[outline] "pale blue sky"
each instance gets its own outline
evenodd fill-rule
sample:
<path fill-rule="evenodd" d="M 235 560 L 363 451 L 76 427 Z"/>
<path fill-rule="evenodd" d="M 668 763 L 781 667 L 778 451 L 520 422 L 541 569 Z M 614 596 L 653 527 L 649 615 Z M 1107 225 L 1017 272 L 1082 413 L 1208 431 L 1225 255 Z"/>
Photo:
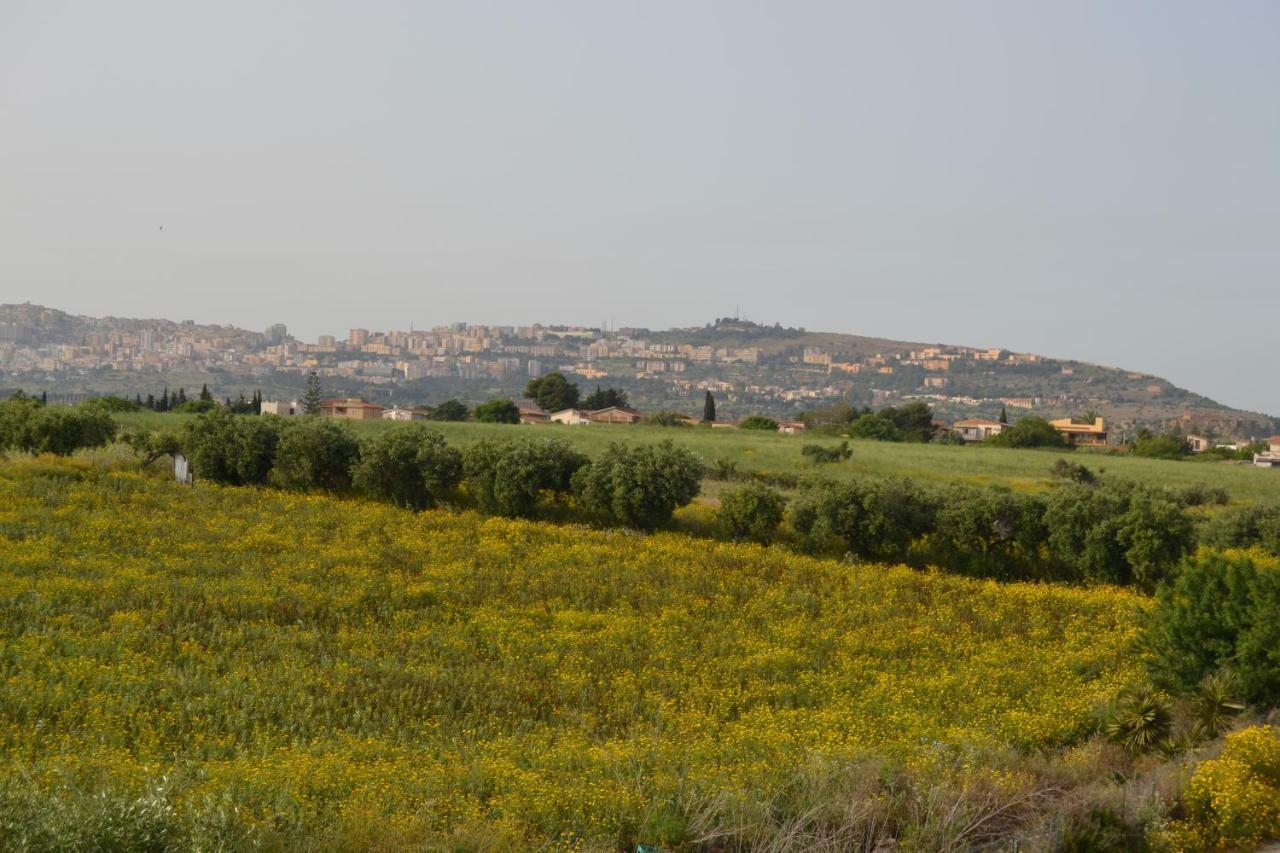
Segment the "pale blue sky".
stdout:
<path fill-rule="evenodd" d="M 1280 383 L 1274 381 L 1280 318 L 1280 2 L 616 2 L 108 3 L 0 0 L 0 301 L 36 301 L 80 313 L 185 317 L 261 328 L 280 319 L 299 335 L 463 321 L 689 325 L 730 313 L 817 329 L 1028 350 L 1154 372 L 1227 403 L 1280 414 Z"/>

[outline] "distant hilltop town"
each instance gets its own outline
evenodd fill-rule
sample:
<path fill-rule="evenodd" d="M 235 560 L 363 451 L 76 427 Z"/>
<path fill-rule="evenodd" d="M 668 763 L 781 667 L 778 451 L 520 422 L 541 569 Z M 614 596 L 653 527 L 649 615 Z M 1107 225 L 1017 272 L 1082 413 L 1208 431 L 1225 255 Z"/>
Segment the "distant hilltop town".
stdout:
<path fill-rule="evenodd" d="M 456 323 L 423 329 L 377 331 L 358 327 L 310 341 L 296 339 L 281 322 L 258 331 L 184 321 L 78 316 L 35 304 L 0 305 L 0 388 L 27 388 L 70 399 L 101 393 L 159 393 L 160 387 L 206 384 L 227 396 L 262 388 L 277 398 L 295 395 L 314 372 L 333 393 L 377 397 L 389 405 L 411 405 L 451 397 L 478 400 L 518 390 L 530 379 L 556 370 L 588 386 L 594 382 L 625 388 L 634 402 L 649 408 L 680 407 L 712 390 L 728 414 L 763 412 L 783 417 L 836 401 L 879 407 L 899 402 L 924 401 L 945 417 L 992 417 L 1002 408 L 1065 416 L 1085 408 L 1103 411 L 1116 427 L 1174 423 L 1208 433 L 1242 438 L 1273 433 L 1277 424 L 1267 416 L 1230 409 L 1154 376 L 1002 349 L 902 342 L 763 325 L 728 317 L 703 326 L 664 330 L 533 324 L 510 326 Z"/>

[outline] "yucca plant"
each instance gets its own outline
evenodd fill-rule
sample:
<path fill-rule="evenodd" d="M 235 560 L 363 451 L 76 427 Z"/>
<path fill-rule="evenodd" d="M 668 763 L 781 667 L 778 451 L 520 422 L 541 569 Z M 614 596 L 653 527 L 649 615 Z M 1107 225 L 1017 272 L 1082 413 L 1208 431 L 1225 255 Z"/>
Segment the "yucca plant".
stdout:
<path fill-rule="evenodd" d="M 1209 739 L 1216 737 L 1228 726 L 1230 719 L 1243 711 L 1245 707 L 1237 698 L 1239 694 L 1238 682 L 1233 672 L 1223 669 L 1205 676 L 1199 684 L 1191 700 L 1192 717 L 1199 730 Z"/>
<path fill-rule="evenodd" d="M 1139 754 L 1166 744 L 1172 730 L 1173 710 L 1169 699 L 1150 685 L 1142 685 L 1122 695 L 1111 708 L 1103 727 L 1104 734 L 1113 742 L 1121 745 L 1132 754 Z"/>

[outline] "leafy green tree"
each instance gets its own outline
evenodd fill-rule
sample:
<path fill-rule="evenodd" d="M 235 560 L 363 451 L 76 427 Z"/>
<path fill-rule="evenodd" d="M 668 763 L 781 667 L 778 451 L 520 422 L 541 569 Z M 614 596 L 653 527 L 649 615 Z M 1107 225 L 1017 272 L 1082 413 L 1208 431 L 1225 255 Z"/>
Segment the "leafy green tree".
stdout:
<path fill-rule="evenodd" d="M 992 446 L 1020 448 L 1048 448 L 1068 450 L 1073 447 L 1065 436 L 1057 431 L 1048 421 L 1040 417 L 1028 416 L 1020 419 L 1014 425 L 987 439 L 985 443 Z"/>
<path fill-rule="evenodd" d="M 623 390 L 612 388 L 602 389 L 598 386 L 582 403 L 583 408 L 590 410 L 598 410 L 613 407 L 626 408 L 628 404 L 628 394 Z"/>
<path fill-rule="evenodd" d="M 117 396 L 103 396 L 89 399 L 78 406 L 82 410 L 99 410 L 110 413 L 136 412 L 142 408 L 140 404 L 126 398 Z"/>
<path fill-rule="evenodd" d="M 165 429 L 167 430 L 141 430 L 128 433 L 122 436 L 123 441 L 141 460 L 142 468 L 150 465 L 163 456 L 172 456 L 181 452 L 180 434 L 177 430 Z"/>
<path fill-rule="evenodd" d="M 1191 689 L 1208 675 L 1224 668 L 1230 669 L 1238 679 L 1244 698 L 1252 702 L 1273 705 L 1280 701 L 1280 573 L 1273 568 L 1257 566 L 1247 555 L 1225 555 L 1210 550 L 1185 561 L 1170 583 L 1160 589 L 1143 639 L 1153 673 L 1161 682 L 1176 688 Z"/>
<path fill-rule="evenodd" d="M 1180 502 L 1168 494 L 1126 483 L 1105 483 L 1097 487 L 1071 485 L 1058 488 L 1047 499 L 1044 518 L 1050 553 L 1069 569 L 1075 579 L 1124 585 L 1133 584 L 1150 591 L 1175 568 L 1178 562 L 1194 546 L 1194 528 L 1190 517 Z"/>
<path fill-rule="evenodd" d="M 273 464 L 280 437 L 279 419 L 239 418 L 222 409 L 216 409 L 184 424 L 179 433 L 180 450 L 190 459 L 193 471 L 198 478 L 228 485 L 260 485 L 266 483 Z"/>
<path fill-rule="evenodd" d="M 901 433 L 890 418 L 874 413 L 863 413 L 850 425 L 849 435 L 855 438 L 885 441 L 901 441 Z"/>
<path fill-rule="evenodd" d="M 744 419 L 738 426 L 742 429 L 753 430 L 772 431 L 776 432 L 780 426 L 776 420 L 764 416 L 754 415 Z"/>
<path fill-rule="evenodd" d="M 573 475 L 588 462 L 587 458 L 560 439 L 513 442 L 480 441 L 469 446 L 463 453 L 463 465 L 468 490 L 484 512 L 511 517 L 527 517 L 533 515 L 543 495 L 552 495 L 558 498 L 570 492 Z"/>
<path fill-rule="evenodd" d="M 792 504 L 790 522 L 793 529 L 817 547 L 831 537 L 840 538 L 849 552 L 859 557 L 888 561 L 904 560 L 913 542 L 933 531 L 938 507 L 936 499 L 905 479 L 886 479 L 813 484 Z"/>
<path fill-rule="evenodd" d="M 716 421 L 716 407 L 714 397 L 708 389 L 705 393 L 702 421 L 706 423 L 712 423 Z"/>
<path fill-rule="evenodd" d="M 455 422 L 467 420 L 469 413 L 467 406 L 456 399 L 449 399 L 431 408 L 428 416 L 430 420 Z"/>
<path fill-rule="evenodd" d="M 330 419 L 291 418 L 284 422 L 270 477 L 272 483 L 283 488 L 302 490 L 319 489 L 338 492 L 348 491 L 352 486 L 351 471 L 359 459 L 360 447 L 358 439 L 347 429 Z"/>
<path fill-rule="evenodd" d="M 498 399 L 481 404 L 474 409 L 474 417 L 477 422 L 507 424 L 520 424 L 520 412 L 518 407 L 511 399 Z"/>
<path fill-rule="evenodd" d="M 1168 434 L 1145 436 L 1136 440 L 1133 447 L 1133 454 L 1143 457 L 1175 460 L 1190 455 L 1190 451 L 1184 439 L 1178 435 Z"/>
<path fill-rule="evenodd" d="M 461 453 L 448 445 L 440 433 L 421 423 L 410 422 L 396 425 L 362 445 L 360 460 L 352 471 L 355 486 L 370 495 L 412 509 L 429 508 L 441 500 L 460 482 L 463 472 Z"/>
<path fill-rule="evenodd" d="M 304 393 L 300 402 L 303 413 L 307 415 L 320 415 L 321 407 L 323 400 L 322 390 L 319 378 L 315 371 L 311 371 L 308 376 Z"/>
<path fill-rule="evenodd" d="M 109 443 L 116 435 L 117 425 L 108 412 L 100 407 L 77 408 L 41 405 L 38 400 L 8 400 L 3 406 L 6 411 L 0 415 L 0 445 L 34 454 L 70 455 L 79 449 L 101 447 Z"/>
<path fill-rule="evenodd" d="M 1041 557 L 1040 550 L 1048 536 L 1043 522 L 1044 504 L 1038 497 L 1018 495 L 1008 491 L 958 485 L 950 488 L 942 496 L 936 517 L 936 528 L 930 540 L 933 560 L 950 570 L 974 576 L 1002 579 L 1049 579 L 1051 569 Z"/>
<path fill-rule="evenodd" d="M 1221 549 L 1258 547 L 1280 557 L 1280 508 L 1272 506 L 1253 505 L 1247 507 L 1215 513 L 1203 530 L 1203 544 L 1209 547 Z"/>
<path fill-rule="evenodd" d="M 705 466 L 699 458 L 687 449 L 678 447 L 668 440 L 656 445 L 630 446 L 613 442 L 606 451 L 574 475 L 573 488 L 580 505 L 590 514 L 604 520 L 644 530 L 653 530 L 669 523 L 675 509 L 690 502 L 698 495 Z"/>
<path fill-rule="evenodd" d="M 751 482 L 740 488 L 722 495 L 717 517 L 726 534 L 733 539 L 744 539 L 767 543 L 773 538 L 784 517 L 786 499 L 777 491 L 761 483 Z"/>
<path fill-rule="evenodd" d="M 525 389 L 525 396 L 537 401 L 540 407 L 549 412 L 555 412 L 576 407 L 579 401 L 579 390 L 577 384 L 569 382 L 560 372 L 552 372 L 541 377 L 529 380 Z"/>
<path fill-rule="evenodd" d="M 927 404 L 916 402 L 897 408 L 891 407 L 885 410 L 881 414 L 891 419 L 902 441 L 916 443 L 925 443 L 932 440 L 934 432 L 933 413 Z"/>

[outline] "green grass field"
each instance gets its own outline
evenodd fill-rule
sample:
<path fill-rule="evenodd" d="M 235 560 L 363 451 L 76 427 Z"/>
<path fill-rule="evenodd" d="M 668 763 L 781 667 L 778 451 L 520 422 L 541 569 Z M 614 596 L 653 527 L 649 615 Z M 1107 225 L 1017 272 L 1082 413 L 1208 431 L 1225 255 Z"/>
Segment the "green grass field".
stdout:
<path fill-rule="evenodd" d="M 696 452 L 708 462 L 724 457 L 735 461 L 739 469 L 802 474 L 819 473 L 832 478 L 863 476 L 904 476 L 934 484 L 957 482 L 1034 491 L 1046 488 L 1050 482 L 1049 469 L 1059 457 L 1087 465 L 1093 472 L 1175 489 L 1202 483 L 1227 488 L 1233 503 L 1280 504 L 1280 471 L 1254 468 L 1246 464 L 1194 460 L 1170 461 L 1083 451 L 1069 453 L 974 446 L 923 445 L 857 440 L 849 442 L 854 454 L 848 462 L 818 467 L 808 462 L 800 451 L 805 444 L 837 445 L 840 440 L 820 435 L 784 435 L 770 432 L 608 425 L 562 426 L 558 425 L 516 426 L 470 423 L 432 422 L 453 443 L 462 446 L 482 438 L 557 437 L 568 440 L 590 455 L 601 451 L 611 442 L 657 442 L 668 438 Z M 143 412 L 116 416 L 125 428 L 173 426 L 190 416 Z M 394 426 L 390 421 L 348 422 L 358 434 L 371 435 Z M 716 484 L 708 483 L 707 493 L 714 496 L 718 490 Z"/>

